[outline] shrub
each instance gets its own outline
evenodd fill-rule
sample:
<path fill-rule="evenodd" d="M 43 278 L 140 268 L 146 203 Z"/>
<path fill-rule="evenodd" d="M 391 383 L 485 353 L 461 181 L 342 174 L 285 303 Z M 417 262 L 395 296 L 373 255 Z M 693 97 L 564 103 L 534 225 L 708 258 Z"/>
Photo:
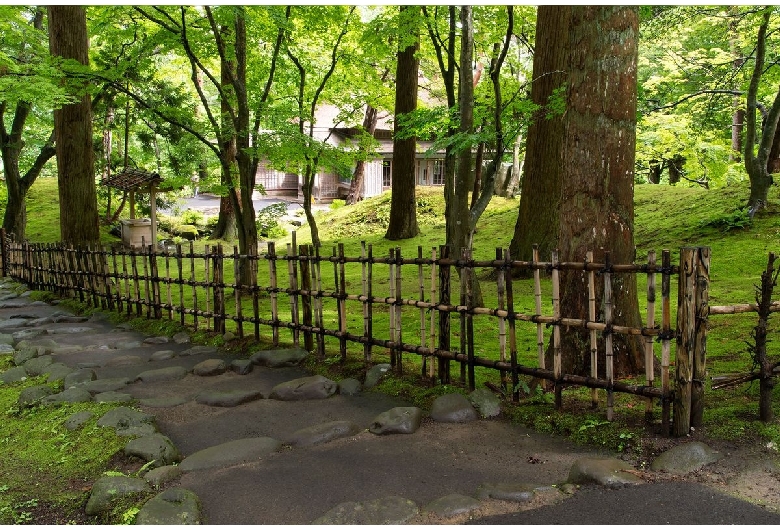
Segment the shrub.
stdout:
<path fill-rule="evenodd" d="M 284 203 L 274 203 L 260 210 L 256 216 L 256 223 L 258 235 L 265 238 L 274 239 L 285 236 L 287 232 L 280 224 L 280 219 L 287 214 L 287 205 Z"/>
<path fill-rule="evenodd" d="M 198 226 L 204 224 L 204 216 L 202 212 L 195 210 L 188 209 L 181 214 L 181 223 L 187 225 L 194 225 Z"/>

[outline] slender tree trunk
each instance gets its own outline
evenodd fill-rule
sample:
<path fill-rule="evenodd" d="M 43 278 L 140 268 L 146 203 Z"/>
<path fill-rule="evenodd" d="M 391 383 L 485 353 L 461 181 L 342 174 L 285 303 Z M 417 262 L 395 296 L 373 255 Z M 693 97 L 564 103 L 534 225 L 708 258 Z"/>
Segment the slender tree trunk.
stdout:
<path fill-rule="evenodd" d="M 350 189 L 345 203 L 351 205 L 355 204 L 363 198 L 363 191 L 365 171 L 365 161 L 359 160 L 356 165 L 350 185 Z M 378 118 L 377 110 L 369 104 L 366 107 L 363 123 L 363 130 L 367 133 L 373 135 L 376 129 Z"/>
<path fill-rule="evenodd" d="M 519 211 L 509 251 L 513 259 L 531 261 L 533 244 L 538 244 L 541 259 L 548 260 L 557 243 L 560 214 L 560 194 L 563 171 L 562 163 L 564 152 L 564 116 L 552 114 L 545 108 L 554 91 L 563 87 L 567 81 L 571 6 L 539 6 L 537 13 L 536 39 L 531 90 L 531 100 L 542 109 L 534 117 L 528 132 Z"/>
<path fill-rule="evenodd" d="M 70 243 L 88 243 L 100 241 L 94 167 L 94 153 L 92 141 L 92 118 L 91 101 L 88 94 L 84 94 L 76 103 L 69 104 L 54 112 L 54 124 L 59 185 L 61 239 Z M 87 66 L 89 45 L 86 27 L 86 12 L 83 6 L 56 5 L 48 7 L 50 55 L 76 60 Z"/>
<path fill-rule="evenodd" d="M 392 175 L 392 189 L 389 225 L 385 237 L 390 240 L 398 240 L 412 238 L 419 234 L 416 213 L 415 165 L 416 149 L 416 138 L 400 139 L 394 136 Z M 395 114 L 396 118 L 415 110 L 417 106 L 418 76 L 419 60 L 416 56 L 419 46 L 419 39 L 416 39 L 414 44 L 397 53 Z M 401 6 L 401 17 L 406 13 L 414 17 L 419 8 L 415 6 Z M 397 120 L 394 129 L 398 132 Z"/>
<path fill-rule="evenodd" d="M 563 175 L 560 206 L 561 218 L 558 240 L 561 261 L 582 261 L 589 250 L 593 251 L 596 262 L 604 263 L 606 250 L 611 252 L 611 263 L 631 263 L 634 259 L 634 178 L 637 83 L 636 75 L 638 32 L 638 11 L 636 7 L 613 6 L 606 7 L 576 6 L 572 8 L 569 74 L 562 163 Z M 615 324 L 641 328 L 638 304 L 635 275 L 613 275 L 613 283 Z M 562 335 L 563 372 L 586 375 L 590 372 L 589 331 L 568 327 Z M 561 271 L 561 305 L 567 318 L 588 319 L 588 295 L 583 272 Z M 617 334 L 613 336 L 615 375 L 637 374 L 643 368 L 642 343 L 636 337 Z M 598 284 L 596 292 L 603 293 L 603 286 Z M 599 309 L 602 302 L 597 295 Z"/>

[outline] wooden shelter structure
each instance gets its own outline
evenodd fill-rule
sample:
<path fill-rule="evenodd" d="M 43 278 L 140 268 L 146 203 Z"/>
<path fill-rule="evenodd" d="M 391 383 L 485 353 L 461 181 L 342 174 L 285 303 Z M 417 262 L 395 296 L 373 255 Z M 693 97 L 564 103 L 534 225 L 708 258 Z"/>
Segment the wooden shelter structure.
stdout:
<path fill-rule="evenodd" d="M 130 220 L 122 220 L 122 241 L 128 246 L 141 246 L 141 239 L 147 240 L 146 244 L 156 244 L 157 235 L 156 201 L 155 194 L 163 178 L 157 173 L 145 171 L 140 169 L 125 167 L 123 170 L 103 180 L 101 184 L 129 193 L 130 203 Z M 150 196 L 150 224 L 136 219 L 135 210 L 135 192 L 148 193 Z"/>

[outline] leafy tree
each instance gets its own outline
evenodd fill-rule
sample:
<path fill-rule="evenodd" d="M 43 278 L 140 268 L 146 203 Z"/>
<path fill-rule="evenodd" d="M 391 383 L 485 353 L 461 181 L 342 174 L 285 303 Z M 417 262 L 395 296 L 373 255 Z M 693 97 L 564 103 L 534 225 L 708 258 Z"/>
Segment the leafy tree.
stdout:
<path fill-rule="evenodd" d="M 72 88 L 77 98 L 76 102 L 67 104 L 54 112 L 54 130 L 59 183 L 60 217 L 61 238 L 70 243 L 90 243 L 99 241 L 97 202 L 94 174 L 91 101 L 83 86 L 84 67 L 89 65 L 88 51 L 89 47 L 86 23 L 86 12 L 82 6 L 48 6 L 49 40 L 51 56 L 65 58 L 63 65 L 69 74 L 80 74 Z"/>

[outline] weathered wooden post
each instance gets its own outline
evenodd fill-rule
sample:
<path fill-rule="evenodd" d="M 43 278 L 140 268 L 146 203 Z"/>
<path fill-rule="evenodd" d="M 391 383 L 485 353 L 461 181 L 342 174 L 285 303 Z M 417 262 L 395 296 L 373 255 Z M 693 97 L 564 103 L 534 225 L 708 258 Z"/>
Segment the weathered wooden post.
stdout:
<path fill-rule="evenodd" d="M 695 256 L 695 332 L 693 356 L 692 390 L 691 401 L 691 427 L 700 428 L 703 423 L 704 399 L 704 390 L 706 375 L 706 349 L 707 327 L 709 312 L 709 285 L 710 247 L 702 247 L 697 249 Z"/>
<path fill-rule="evenodd" d="M 439 282 L 440 286 L 439 301 L 440 305 L 450 305 L 450 266 L 448 262 L 450 255 L 449 246 L 440 246 Z M 439 309 L 439 350 L 444 351 L 450 351 L 450 311 Z M 439 378 L 441 384 L 449 384 L 450 380 L 450 360 L 440 359 L 439 366 Z"/>
<path fill-rule="evenodd" d="M 8 259 L 7 236 L 5 228 L 0 228 L 0 276 L 6 277 L 8 272 Z"/>
<path fill-rule="evenodd" d="M 212 277 L 214 283 L 213 298 L 214 324 L 214 331 L 218 333 L 224 334 L 226 329 L 226 314 L 224 290 L 224 264 L 222 244 L 218 244 L 215 248 L 215 252 L 213 260 L 213 265 L 214 271 Z"/>
<path fill-rule="evenodd" d="M 310 258 L 311 253 L 309 245 L 300 245 L 299 249 L 301 278 L 301 283 L 302 297 L 301 295 L 303 324 L 306 328 L 304 330 L 304 348 L 309 352 L 313 351 L 314 347 L 313 335 L 311 330 L 312 326 L 312 299 L 311 294 L 312 288 L 310 264 Z M 318 356 L 321 360 L 325 352 L 318 352 Z"/>

